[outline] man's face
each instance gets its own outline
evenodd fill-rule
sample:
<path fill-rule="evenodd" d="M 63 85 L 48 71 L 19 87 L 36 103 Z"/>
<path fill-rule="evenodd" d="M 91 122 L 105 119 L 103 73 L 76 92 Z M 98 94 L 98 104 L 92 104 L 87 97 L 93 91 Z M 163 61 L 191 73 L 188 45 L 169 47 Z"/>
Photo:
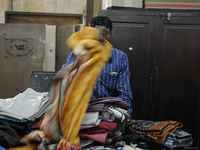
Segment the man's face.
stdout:
<path fill-rule="evenodd" d="M 109 41 L 110 39 L 110 29 L 105 27 L 105 26 L 96 25 L 95 28 L 99 30 L 101 34 L 105 39 Z"/>

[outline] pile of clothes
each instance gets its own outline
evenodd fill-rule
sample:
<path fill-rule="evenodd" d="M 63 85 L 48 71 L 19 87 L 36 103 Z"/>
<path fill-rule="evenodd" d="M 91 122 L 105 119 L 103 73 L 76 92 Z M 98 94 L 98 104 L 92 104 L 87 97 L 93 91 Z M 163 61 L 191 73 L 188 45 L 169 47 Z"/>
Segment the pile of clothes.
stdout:
<path fill-rule="evenodd" d="M 83 119 L 79 133 L 79 135 L 84 143 L 84 145 L 80 144 L 82 148 L 87 145 L 91 144 L 96 141 L 102 144 L 112 144 L 122 140 L 122 135 L 124 130 L 124 126 L 126 122 L 130 117 L 130 116 L 127 112 L 128 104 L 121 99 L 122 98 L 114 97 L 104 97 L 106 98 L 102 98 L 94 99 L 90 100 L 88 108 Z"/>
<path fill-rule="evenodd" d="M 132 119 L 131 121 L 127 112 L 127 104 L 121 98 L 115 97 L 105 97 L 107 98 L 102 98 L 91 100 L 90 101 L 87 111 L 83 119 L 79 133 L 81 140 L 80 147 L 83 149 L 96 149 L 101 148 L 112 149 L 117 147 L 123 148 L 129 146 L 129 148 L 146 149 L 180 149 L 191 146 L 193 142 L 192 135 L 180 129 L 184 125 L 180 122 L 174 121 L 158 121 L 138 120 Z"/>
<path fill-rule="evenodd" d="M 10 118 L 12 118 L 18 120 L 28 120 L 33 121 L 38 118 L 44 113 L 46 109 L 51 103 L 49 100 L 48 92 L 42 92 L 44 93 L 37 92 L 30 88 L 27 89 L 27 90 L 22 93 L 20 93 L 16 96 L 14 98 L 0 99 L 0 109 L 1 107 L 0 115 L 6 117 L 3 117 L 3 119 L 7 117 Z"/>
<path fill-rule="evenodd" d="M 81 124 L 80 129 L 78 134 L 80 138 L 80 143 L 79 147 L 82 149 L 91 149 L 99 147 L 108 149 L 119 148 L 119 147 L 124 148 L 128 146 L 131 148 L 147 148 L 151 149 L 162 148 L 160 147 L 171 149 L 189 147 L 193 142 L 192 135 L 180 129 L 184 125 L 180 122 L 174 121 L 158 121 L 136 120 L 130 120 L 130 116 L 127 112 L 128 104 L 120 98 L 116 97 L 106 97 L 104 98 L 94 99 L 89 101 L 88 107 Z M 40 129 L 41 124 L 44 118 L 44 113 L 51 102 L 49 99 L 49 92 L 42 92 L 44 93 L 37 92 L 30 88 L 27 89 L 27 90 L 13 98 L 5 99 L 0 100 L 1 111 L 0 130 L 0 141 L 2 144 L 0 146 L 7 147 L 17 146 L 20 140 L 20 135 L 23 136 L 30 132 Z"/>
<path fill-rule="evenodd" d="M 106 62 L 109 61 L 112 51 L 112 45 L 102 37 L 98 29 L 90 27 L 86 27 L 82 30 L 75 33 L 67 40 L 67 45 L 73 50 L 76 55 L 76 60 L 58 72 L 51 83 L 49 92 L 39 93 L 30 88 L 13 98 L 4 99 L 0 99 L 0 118 L 2 122 L 0 122 L 0 143 L 6 143 L 6 147 L 18 146 L 19 138 L 15 132 L 23 131 L 21 133 L 28 141 L 37 143 L 34 145 L 24 145 L 24 147 L 18 147 L 17 150 L 21 149 L 32 150 L 32 149 L 45 150 L 49 149 L 54 150 L 64 150 L 69 149 L 73 150 L 88 149 L 95 149 L 97 145 L 102 149 L 114 149 L 118 148 L 122 149 L 130 145 L 128 148 L 136 149 L 137 146 L 135 142 L 136 139 L 140 140 L 142 139 L 150 142 L 154 141 L 153 145 L 160 143 L 165 146 L 170 144 L 174 144 L 170 147 L 183 147 L 190 146 L 192 142 L 189 134 L 179 130 L 182 124 L 175 121 L 157 122 L 134 120 L 130 120 L 129 115 L 127 113 L 128 104 L 120 98 L 114 97 L 101 98 L 92 100 L 90 99 L 96 82 L 103 67 Z M 186 137 L 190 142 L 184 145 Z M 176 139 L 178 134 L 182 134 L 177 138 L 181 138 L 181 140 Z M 144 144 L 138 143 L 145 146 L 150 143 Z M 11 130 L 13 126 L 15 130 Z M 126 134 L 127 132 L 132 134 Z M 177 144 L 179 141 L 180 145 Z M 16 139 L 11 138 L 16 137 Z"/>
<path fill-rule="evenodd" d="M 21 136 L 25 135 L 28 131 L 29 132 L 33 131 L 30 129 L 39 128 L 39 123 L 41 122 L 45 112 L 51 103 L 49 99 L 49 92 L 37 92 L 31 88 L 28 88 L 28 89 L 12 98 L 2 99 L 0 99 L 0 135 L 2 136 L 0 140 L 0 143 L 5 143 L 0 145 L 2 146 L 9 147 L 16 146 L 20 140 L 20 136 Z"/>
<path fill-rule="evenodd" d="M 139 146 L 142 148 L 146 148 L 144 147 L 152 148 L 156 145 L 159 147 L 164 147 L 169 149 L 182 148 L 191 146 L 193 142 L 192 135 L 180 129 L 184 125 L 180 122 L 168 120 L 169 121 L 158 121 L 140 120 L 136 120 L 132 119 L 129 123 L 126 124 L 126 134 L 124 134 L 124 140 L 128 140 L 129 144 L 134 144 L 134 141 L 136 145 L 142 141 L 147 143 Z"/>

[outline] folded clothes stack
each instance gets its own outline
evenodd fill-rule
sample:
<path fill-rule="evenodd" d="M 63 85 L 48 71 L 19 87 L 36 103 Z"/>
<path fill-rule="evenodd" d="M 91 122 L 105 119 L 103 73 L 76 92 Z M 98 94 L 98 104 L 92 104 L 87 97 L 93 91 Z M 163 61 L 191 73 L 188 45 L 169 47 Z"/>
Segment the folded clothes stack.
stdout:
<path fill-rule="evenodd" d="M 191 134 L 184 131 L 180 129 L 177 129 L 176 131 L 172 133 L 170 132 L 167 136 L 165 140 L 164 145 L 166 145 L 166 146 L 171 148 L 172 149 L 178 147 L 188 147 L 192 145 L 193 141 L 192 136 Z"/>
<path fill-rule="evenodd" d="M 148 144 L 157 145 L 169 148 L 169 149 L 180 148 L 188 147 L 192 145 L 193 141 L 191 134 L 188 133 L 180 129 L 183 125 L 181 122 L 174 121 L 168 120 L 170 121 L 159 121 L 139 120 L 134 120 L 134 119 L 130 121 L 132 122 L 127 123 L 126 126 L 126 131 L 130 133 L 125 135 L 126 139 L 130 139 L 129 140 L 130 143 L 131 141 L 130 140 L 134 141 L 146 141 Z"/>
<path fill-rule="evenodd" d="M 98 142 L 101 144 L 111 144 L 122 140 L 122 134 L 124 130 L 124 126 L 125 122 L 129 119 L 130 116 L 127 112 L 128 104 L 121 99 L 122 98 L 114 97 L 105 97 L 107 98 L 102 98 L 90 100 L 90 102 L 86 113 L 83 119 L 79 133 L 79 135 L 84 143 L 84 145 L 80 145 L 80 147 L 88 146 L 90 144 L 94 142 Z M 88 139 L 88 144 L 87 142 Z"/>
<path fill-rule="evenodd" d="M 24 136 L 26 133 L 31 131 L 32 127 L 35 128 L 39 129 L 43 117 L 46 110 L 52 102 L 49 99 L 49 92 L 37 92 L 31 88 L 28 88 L 28 89 L 12 98 L 2 99 L 0 99 L 0 136 L 1 134 L 0 140 L 1 146 L 3 146 L 7 148 L 9 147 L 13 147 L 18 145 L 20 138 L 20 136 Z"/>
<path fill-rule="evenodd" d="M 26 131 L 31 130 L 31 126 L 35 125 L 42 121 L 40 121 L 43 117 L 46 110 L 50 105 L 52 103 L 49 99 L 49 92 L 37 92 L 31 88 L 28 88 L 28 89 L 12 98 L 2 99 L 0 99 L 0 120 L 1 120 L 9 124 L 12 128 L 16 130 L 18 134 L 23 135 Z M 40 124 L 36 127 L 39 128 Z"/>
<path fill-rule="evenodd" d="M 0 116 L 9 117 L 14 119 L 23 120 L 29 120 L 34 121 L 35 119 L 40 117 L 44 113 L 46 109 L 50 104 L 49 98 L 48 95 L 50 93 L 46 92 L 42 93 L 34 91 L 33 89 L 29 88 L 27 90 L 22 93 L 20 93 L 13 98 L 1 99 L 0 100 L 0 106 L 1 110 L 0 112 Z"/>

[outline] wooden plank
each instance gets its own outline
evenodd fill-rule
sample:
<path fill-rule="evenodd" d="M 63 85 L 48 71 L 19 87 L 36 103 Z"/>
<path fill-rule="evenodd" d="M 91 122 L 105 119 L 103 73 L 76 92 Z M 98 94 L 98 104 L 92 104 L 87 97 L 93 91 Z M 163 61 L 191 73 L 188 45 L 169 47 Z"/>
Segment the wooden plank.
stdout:
<path fill-rule="evenodd" d="M 66 25 L 81 24 L 83 23 L 83 14 L 73 14 L 55 13 L 46 13 L 28 12 L 20 12 L 6 11 L 5 14 L 5 23 L 45 23 L 48 25 L 58 25 L 58 26 L 62 25 Z"/>
<path fill-rule="evenodd" d="M 199 0 L 146 0 L 145 3 L 145 8 L 165 9 L 200 9 L 200 4 Z"/>

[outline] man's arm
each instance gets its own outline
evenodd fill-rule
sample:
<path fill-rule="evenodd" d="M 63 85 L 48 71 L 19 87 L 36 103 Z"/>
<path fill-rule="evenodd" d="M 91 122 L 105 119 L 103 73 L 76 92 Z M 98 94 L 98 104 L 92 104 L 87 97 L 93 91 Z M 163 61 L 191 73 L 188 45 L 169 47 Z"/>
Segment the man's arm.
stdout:
<path fill-rule="evenodd" d="M 131 118 L 132 118 L 132 102 L 133 98 L 130 84 L 130 76 L 129 63 L 127 55 L 125 55 L 127 54 L 123 55 L 122 61 L 120 62 L 121 64 L 121 68 L 119 73 L 118 76 L 116 88 L 117 89 L 118 97 L 121 97 L 125 102 L 129 104 L 128 113 L 129 113 Z"/>
<path fill-rule="evenodd" d="M 68 65 L 74 61 L 74 56 L 73 51 L 68 55 L 66 64 L 63 64 L 61 70 Z"/>

